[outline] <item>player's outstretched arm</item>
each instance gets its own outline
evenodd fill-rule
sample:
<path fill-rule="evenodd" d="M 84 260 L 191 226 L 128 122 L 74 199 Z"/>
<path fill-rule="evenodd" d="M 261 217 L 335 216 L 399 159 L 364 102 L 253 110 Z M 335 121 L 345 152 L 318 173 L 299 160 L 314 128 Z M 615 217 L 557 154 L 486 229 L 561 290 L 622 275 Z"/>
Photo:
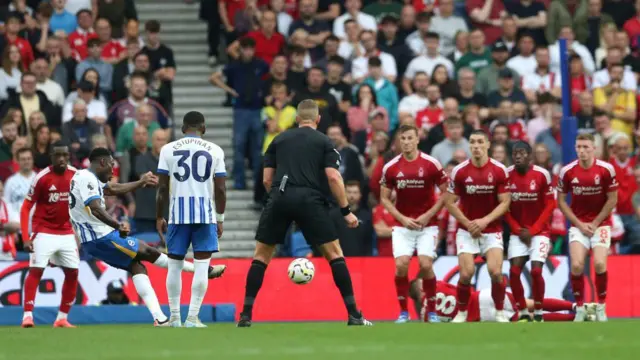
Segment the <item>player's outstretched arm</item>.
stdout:
<path fill-rule="evenodd" d="M 132 192 L 142 187 L 151 186 L 156 186 L 158 182 L 158 178 L 150 172 L 146 172 L 138 181 L 121 184 L 117 183 L 108 183 L 104 189 L 104 196 L 114 196 L 121 195 Z"/>
<path fill-rule="evenodd" d="M 597 228 L 611 213 L 616 206 L 618 201 L 618 194 L 617 190 L 607 192 L 607 200 L 605 204 L 597 216 L 592 222 L 593 226 Z"/>

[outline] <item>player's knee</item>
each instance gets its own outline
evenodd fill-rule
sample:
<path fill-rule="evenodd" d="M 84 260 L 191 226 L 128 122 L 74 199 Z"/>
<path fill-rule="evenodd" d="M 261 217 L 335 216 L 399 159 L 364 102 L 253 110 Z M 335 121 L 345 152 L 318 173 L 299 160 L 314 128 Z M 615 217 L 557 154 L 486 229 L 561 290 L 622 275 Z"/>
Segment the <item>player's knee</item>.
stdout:
<path fill-rule="evenodd" d="M 395 276 L 401 277 L 405 277 L 408 276 L 408 268 L 409 268 L 408 264 L 396 262 Z"/>
<path fill-rule="evenodd" d="M 274 246 L 265 244 L 258 242 L 257 241 L 257 245 L 255 249 L 254 256 L 254 260 L 257 260 L 262 262 L 265 264 L 269 264 L 274 252 L 275 248 Z"/>
<path fill-rule="evenodd" d="M 606 261 L 604 261 L 594 260 L 594 269 L 597 274 L 600 274 L 606 271 L 607 267 Z"/>
<path fill-rule="evenodd" d="M 491 279 L 493 283 L 498 283 L 502 281 L 502 272 L 500 271 L 491 271 L 490 269 L 489 274 Z"/>
<path fill-rule="evenodd" d="M 327 261 L 332 261 L 336 259 L 344 257 L 343 253 L 338 240 L 337 240 L 321 245 L 320 248 L 321 250 L 323 255 Z"/>
<path fill-rule="evenodd" d="M 145 274 L 147 274 L 147 271 L 145 266 L 141 263 L 137 261 L 135 261 L 131 263 L 130 267 L 130 271 L 132 275 Z"/>
<path fill-rule="evenodd" d="M 432 272 L 433 268 L 433 259 L 428 257 L 423 257 L 419 259 L 420 271 L 422 274 L 426 274 Z"/>
<path fill-rule="evenodd" d="M 579 275 L 583 273 L 584 269 L 584 262 L 576 259 L 577 260 L 572 259 L 571 264 L 571 273 L 575 275 Z"/>
<path fill-rule="evenodd" d="M 469 283 L 471 280 L 474 274 L 474 270 L 476 270 L 472 267 L 462 267 L 461 265 L 460 270 L 460 278 L 461 282 L 465 283 Z"/>

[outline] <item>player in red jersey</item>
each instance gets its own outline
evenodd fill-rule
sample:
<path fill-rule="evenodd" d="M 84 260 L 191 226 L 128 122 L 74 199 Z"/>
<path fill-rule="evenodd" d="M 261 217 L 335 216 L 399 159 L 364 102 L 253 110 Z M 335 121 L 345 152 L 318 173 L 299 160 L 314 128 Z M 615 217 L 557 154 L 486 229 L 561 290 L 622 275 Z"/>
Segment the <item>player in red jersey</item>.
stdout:
<path fill-rule="evenodd" d="M 558 204 L 560 209 L 572 225 L 569 231 L 569 247 L 571 262 L 571 283 L 577 304 L 576 317 L 575 321 L 584 321 L 587 312 L 584 305 L 584 262 L 591 248 L 596 275 L 595 284 L 597 294 L 596 317 L 597 321 L 607 321 L 605 306 L 607 287 L 607 258 L 611 240 L 611 212 L 616 207 L 618 185 L 615 171 L 612 165 L 607 162 L 595 159 L 595 147 L 593 134 L 579 134 L 576 139 L 575 147 L 578 159 L 563 167 L 559 175 L 558 188 Z M 571 194 L 571 205 L 567 205 L 567 194 Z"/>
<path fill-rule="evenodd" d="M 51 150 L 52 165 L 38 173 L 22 206 L 20 214 L 21 231 L 24 237 L 24 249 L 30 253 L 30 268 L 24 284 L 24 311 L 22 327 L 34 327 L 33 312 L 36 294 L 44 270 L 50 262 L 62 268 L 65 278 L 63 285 L 61 302 L 57 318 L 53 327 L 75 327 L 67 321 L 67 315 L 75 300 L 77 287 L 79 259 L 78 246 L 69 218 L 69 212 L 68 201 L 71 179 L 77 170 L 69 165 L 69 150 L 67 146 L 59 143 L 53 146 Z M 37 204 L 32 220 L 33 234 L 29 237 L 29 224 L 31 208 Z"/>
<path fill-rule="evenodd" d="M 492 280 L 492 295 L 496 310 L 496 321 L 501 322 L 510 321 L 503 311 L 506 286 L 502 276 L 503 252 L 502 226 L 501 218 L 509 208 L 511 198 L 508 187 L 508 171 L 502 164 L 487 155 L 490 144 L 487 134 L 481 130 L 475 130 L 470 136 L 469 141 L 472 157 L 453 169 L 448 191 L 444 197 L 445 204 L 451 215 L 457 219 L 460 227 L 457 232 L 456 239 L 460 270 L 460 275 L 457 291 L 457 300 L 459 311 L 453 321 L 457 323 L 466 322 L 468 315 L 467 308 L 471 294 L 471 281 L 475 271 L 474 257 L 479 253 L 486 257 L 488 269 Z M 459 197 L 460 203 L 456 205 Z"/>
<path fill-rule="evenodd" d="M 533 321 L 543 322 L 543 301 L 545 290 L 545 284 L 542 272 L 550 247 L 549 228 L 551 216 L 556 205 L 555 201 L 551 175 L 546 169 L 532 164 L 532 148 L 528 143 L 521 141 L 514 144 L 512 157 L 514 165 L 508 168 L 511 197 L 510 211 L 504 216 L 511 229 L 511 234 L 508 247 L 508 257 L 511 263 L 510 272 L 510 284 L 520 315 L 520 321 L 532 321 L 525 299 L 523 286 L 521 280 L 521 271 L 527 260 L 531 260 L 532 292 L 534 303 Z"/>
<path fill-rule="evenodd" d="M 448 178 L 441 164 L 434 158 L 418 150 L 419 137 L 417 127 L 410 125 L 401 125 L 398 131 L 402 153 L 384 165 L 381 183 L 381 201 L 383 205 L 396 220 L 392 232 L 392 245 L 396 268 L 395 280 L 398 299 L 401 310 L 397 323 L 409 322 L 408 302 L 409 288 L 408 268 L 412 255 L 417 251 L 421 274 L 424 279 L 424 286 L 428 301 L 429 320 L 439 322 L 435 312 L 435 297 L 436 279 L 433 267 L 438 239 L 437 215 L 443 205 L 441 200 L 437 200 L 435 192 L 437 186 L 444 192 Z M 396 193 L 396 203 L 391 202 L 391 194 L 394 189 Z"/>
<path fill-rule="evenodd" d="M 496 312 L 490 289 L 480 289 L 472 292 L 468 308 L 469 308 L 468 322 L 489 322 L 496 321 Z M 438 280 L 436 288 L 436 312 L 441 322 L 449 322 L 457 315 L 458 311 L 456 298 L 457 290 L 457 286 Z M 566 300 L 550 298 L 545 298 L 543 301 L 543 309 L 548 312 L 543 315 L 544 321 L 574 321 L 576 304 Z M 422 316 L 426 310 L 426 298 L 422 290 L 422 279 L 415 279 L 411 284 L 411 288 L 410 295 L 416 306 L 416 312 L 421 315 L 422 321 L 427 321 L 426 317 Z M 515 305 L 515 297 L 510 293 L 506 291 L 504 300 L 505 304 L 505 315 L 512 321 L 517 321 L 519 318 L 519 312 Z M 530 299 L 526 299 L 526 307 L 533 311 L 534 305 L 534 301 Z M 556 313 L 568 311 L 570 313 Z"/>

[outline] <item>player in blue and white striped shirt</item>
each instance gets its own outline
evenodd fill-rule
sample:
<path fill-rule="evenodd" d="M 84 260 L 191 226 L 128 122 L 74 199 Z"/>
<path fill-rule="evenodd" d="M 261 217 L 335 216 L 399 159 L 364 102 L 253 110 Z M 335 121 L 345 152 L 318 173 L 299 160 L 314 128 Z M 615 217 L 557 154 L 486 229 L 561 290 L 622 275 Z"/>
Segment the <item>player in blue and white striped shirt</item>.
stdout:
<path fill-rule="evenodd" d="M 167 232 L 167 245 L 169 260 L 167 279 L 167 291 L 171 314 L 170 323 L 172 327 L 180 327 L 181 271 L 186 253 L 190 245 L 193 247 L 195 268 L 189 312 L 185 323 L 185 327 L 205 327 L 198 318 L 199 310 L 207 289 L 208 269 L 212 253 L 219 251 L 218 238 L 222 235 L 226 197 L 226 174 L 223 150 L 218 146 L 201 138 L 205 131 L 204 117 L 201 113 L 193 111 L 184 116 L 182 130 L 186 137 L 163 146 L 160 155 L 158 169 L 159 181 L 156 204 L 157 229 L 161 237 Z M 169 216 L 168 227 L 163 213 L 169 199 Z M 223 266 L 218 266 L 221 272 L 225 270 Z M 215 198 L 215 218 L 213 212 Z"/>

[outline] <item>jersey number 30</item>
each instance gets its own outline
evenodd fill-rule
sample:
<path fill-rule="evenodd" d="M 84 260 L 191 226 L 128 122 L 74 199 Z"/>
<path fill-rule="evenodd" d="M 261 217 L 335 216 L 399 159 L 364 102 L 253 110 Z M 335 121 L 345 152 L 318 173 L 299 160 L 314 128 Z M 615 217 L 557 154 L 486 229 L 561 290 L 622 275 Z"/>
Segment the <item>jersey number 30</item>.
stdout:
<path fill-rule="evenodd" d="M 178 150 L 173 152 L 173 156 L 179 156 L 177 165 L 184 170 L 182 175 L 177 171 L 173 173 L 174 178 L 178 181 L 182 182 L 188 180 L 191 175 L 197 182 L 205 182 L 211 177 L 211 168 L 213 160 L 211 154 L 202 150 L 195 152 L 192 156 L 190 150 Z M 199 175 L 198 161 L 202 156 L 206 161 L 203 176 Z M 190 156 L 191 156 L 191 165 L 190 167 L 187 161 Z"/>

